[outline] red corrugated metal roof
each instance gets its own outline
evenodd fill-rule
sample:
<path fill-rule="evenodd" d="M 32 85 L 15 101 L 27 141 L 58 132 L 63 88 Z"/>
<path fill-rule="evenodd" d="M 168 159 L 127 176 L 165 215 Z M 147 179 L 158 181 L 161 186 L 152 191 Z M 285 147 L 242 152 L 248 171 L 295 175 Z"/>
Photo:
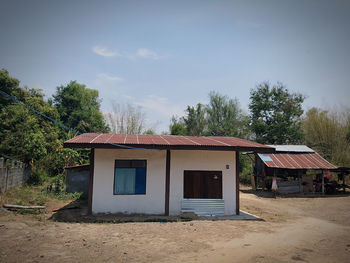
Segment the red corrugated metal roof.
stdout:
<path fill-rule="evenodd" d="M 136 135 L 114 134 L 107 134 L 87 133 L 75 137 L 65 142 L 63 146 L 74 148 L 93 148 L 97 147 L 104 148 L 122 145 L 126 145 L 135 147 L 158 148 L 206 148 L 204 147 L 213 148 L 224 148 L 228 149 L 239 148 L 239 150 L 256 150 L 260 152 L 274 152 L 274 148 L 246 140 L 233 137 L 207 137 L 185 136 L 159 135 Z"/>
<path fill-rule="evenodd" d="M 273 154 L 257 154 L 260 158 L 268 167 L 273 168 L 296 169 L 336 169 L 337 167 L 333 165 L 316 153 L 294 153 L 296 154 L 290 153 L 275 153 Z"/>

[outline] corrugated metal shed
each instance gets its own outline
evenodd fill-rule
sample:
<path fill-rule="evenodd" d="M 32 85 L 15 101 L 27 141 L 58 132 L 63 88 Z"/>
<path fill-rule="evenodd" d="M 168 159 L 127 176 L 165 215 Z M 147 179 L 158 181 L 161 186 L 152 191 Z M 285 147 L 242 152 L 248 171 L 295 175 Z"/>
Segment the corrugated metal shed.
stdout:
<path fill-rule="evenodd" d="M 131 146 L 137 148 L 172 149 L 196 149 L 219 150 L 234 150 L 245 151 L 268 152 L 275 152 L 274 148 L 243 139 L 232 137 L 207 137 L 185 136 L 157 135 L 135 135 L 86 133 L 75 137 L 65 142 L 63 147 L 78 148 L 114 148 L 120 146 Z"/>
<path fill-rule="evenodd" d="M 308 153 L 312 153 L 316 152 L 314 150 L 310 148 L 305 145 L 267 145 L 276 149 L 276 152 L 291 152 Z"/>
<path fill-rule="evenodd" d="M 267 167 L 272 168 L 296 169 L 336 169 L 337 167 L 333 165 L 324 159 L 317 153 L 313 152 L 314 153 L 285 153 L 263 154 L 258 154 L 259 158 L 265 163 Z"/>

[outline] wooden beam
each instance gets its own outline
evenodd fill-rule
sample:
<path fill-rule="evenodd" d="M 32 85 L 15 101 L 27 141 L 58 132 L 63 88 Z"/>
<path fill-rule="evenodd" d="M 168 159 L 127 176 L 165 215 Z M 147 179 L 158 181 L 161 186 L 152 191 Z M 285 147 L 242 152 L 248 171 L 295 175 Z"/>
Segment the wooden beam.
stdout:
<path fill-rule="evenodd" d="M 24 206 L 18 205 L 4 204 L 3 207 L 8 209 L 11 210 L 27 209 L 44 209 L 47 207 L 43 206 Z"/>
<path fill-rule="evenodd" d="M 93 190 L 94 172 L 94 153 L 95 151 L 93 147 L 90 152 L 90 171 L 89 186 L 88 203 L 88 214 L 92 215 L 92 206 Z"/>
<path fill-rule="evenodd" d="M 171 154 L 170 150 L 167 150 L 166 153 L 166 164 L 165 189 L 165 216 L 169 216 L 169 210 L 170 192 L 170 168 L 171 158 Z"/>
<path fill-rule="evenodd" d="M 235 153 L 235 174 L 236 192 L 236 215 L 238 215 L 240 214 L 239 197 L 239 153 L 237 150 Z"/>

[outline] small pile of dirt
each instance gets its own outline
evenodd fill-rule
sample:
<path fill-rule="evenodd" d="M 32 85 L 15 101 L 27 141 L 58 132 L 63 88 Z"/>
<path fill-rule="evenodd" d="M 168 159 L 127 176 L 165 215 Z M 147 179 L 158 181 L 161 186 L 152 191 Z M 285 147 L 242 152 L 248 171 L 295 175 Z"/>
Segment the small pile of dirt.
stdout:
<path fill-rule="evenodd" d="M 185 219 L 194 220 L 198 219 L 198 217 L 195 213 L 191 212 L 184 212 L 186 213 L 182 213 L 180 216 L 181 219 Z"/>

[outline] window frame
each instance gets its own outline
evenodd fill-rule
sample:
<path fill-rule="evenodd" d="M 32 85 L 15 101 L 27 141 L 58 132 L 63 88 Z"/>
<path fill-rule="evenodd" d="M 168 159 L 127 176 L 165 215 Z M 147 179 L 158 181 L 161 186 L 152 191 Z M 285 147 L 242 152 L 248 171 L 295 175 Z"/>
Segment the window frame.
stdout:
<path fill-rule="evenodd" d="M 113 195 L 120 196 L 136 195 L 137 196 L 142 195 L 146 195 L 147 193 L 147 160 L 145 159 L 116 159 L 114 163 L 114 167 L 113 186 Z M 144 193 L 134 193 L 128 194 L 130 193 L 119 194 L 115 193 L 116 175 L 116 169 L 119 168 L 131 168 L 129 169 L 136 168 L 144 168 L 145 170 L 145 189 Z M 145 167 L 117 167 L 117 161 L 127 161 L 131 162 L 136 161 L 144 161 L 145 163 Z"/>

